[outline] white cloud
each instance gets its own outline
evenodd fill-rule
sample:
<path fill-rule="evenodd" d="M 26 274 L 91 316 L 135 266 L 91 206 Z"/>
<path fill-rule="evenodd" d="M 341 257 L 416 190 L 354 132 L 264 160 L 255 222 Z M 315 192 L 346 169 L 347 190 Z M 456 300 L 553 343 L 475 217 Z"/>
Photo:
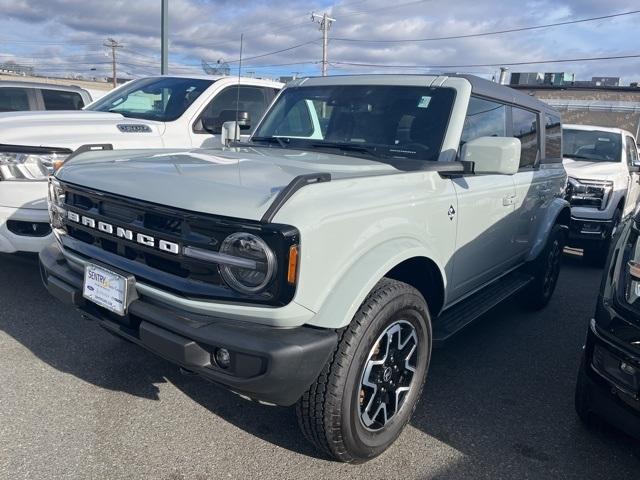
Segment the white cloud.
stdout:
<path fill-rule="evenodd" d="M 523 2 L 509 2 L 494 0 L 422 1 L 357 0 L 298 2 L 279 0 L 170 0 L 171 63 L 176 71 L 198 70 L 201 57 L 211 61 L 238 59 L 240 32 L 245 34 L 245 58 L 320 39 L 320 33 L 309 17 L 311 11 L 329 10 L 337 20 L 331 30 L 331 37 L 361 40 L 390 40 L 461 35 L 610 14 L 638 8 L 637 0 L 531 0 Z M 158 72 L 160 17 L 160 2 L 156 0 L 89 2 L 85 0 L 0 0 L 3 17 L 0 21 L 0 40 L 6 53 L 1 58 L 13 55 L 26 59 L 42 71 L 60 72 L 70 70 L 108 72 L 109 62 L 102 43 L 106 37 L 114 37 L 126 46 L 118 53 L 123 70 L 135 75 Z M 518 33 L 443 41 L 376 44 L 332 40 L 329 52 L 329 61 L 401 65 L 461 65 L 634 53 L 636 28 L 638 15 Z M 260 73 L 273 74 L 297 71 L 317 74 L 321 48 L 319 42 L 275 55 L 247 61 L 246 68 Z M 628 60 L 523 66 L 512 70 L 576 72 L 581 78 L 605 74 L 624 76 L 627 81 L 640 79 L 640 60 Z M 382 70 L 336 65 L 331 68 L 337 73 Z M 456 69 L 490 74 L 498 68 L 491 67 Z M 311 62 L 303 66 L 267 67 L 271 64 Z"/>

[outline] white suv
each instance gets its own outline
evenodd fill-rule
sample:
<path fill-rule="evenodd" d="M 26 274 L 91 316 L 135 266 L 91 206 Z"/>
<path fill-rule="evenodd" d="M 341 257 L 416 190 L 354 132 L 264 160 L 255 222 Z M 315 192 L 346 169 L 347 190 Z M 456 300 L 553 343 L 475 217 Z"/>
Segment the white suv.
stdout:
<path fill-rule="evenodd" d="M 609 242 L 621 219 L 634 212 L 640 196 L 640 166 L 635 139 L 631 133 L 622 129 L 593 126 L 565 124 L 563 128 L 563 163 L 568 175 L 567 198 L 571 205 L 571 217 L 569 245 L 583 249 L 586 258 L 597 263 L 603 262 L 608 250 Z"/>
<path fill-rule="evenodd" d="M 564 193 L 566 177 L 561 158 L 561 127 L 558 114 L 547 105 L 503 86 L 472 76 L 366 75 L 302 79 L 285 88 L 257 127 L 248 144 L 222 149 L 192 151 L 187 149 L 84 153 L 65 164 L 50 181 L 50 209 L 56 242 L 40 253 L 43 279 L 51 295 L 76 306 L 107 329 L 241 395 L 269 404 L 296 405 L 302 431 L 317 447 L 345 462 L 365 461 L 381 453 L 396 439 L 413 413 L 425 381 L 434 342 L 442 342 L 517 292 L 531 309 L 545 306 L 555 289 L 570 212 Z"/>

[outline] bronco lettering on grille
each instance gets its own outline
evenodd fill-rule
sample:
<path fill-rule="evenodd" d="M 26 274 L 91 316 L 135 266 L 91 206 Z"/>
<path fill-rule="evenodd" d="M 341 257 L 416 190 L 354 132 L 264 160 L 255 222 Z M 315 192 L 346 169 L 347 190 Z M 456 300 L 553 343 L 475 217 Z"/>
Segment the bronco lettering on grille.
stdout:
<path fill-rule="evenodd" d="M 154 237 L 146 234 L 140 233 L 101 221 L 97 221 L 90 217 L 82 215 L 72 211 L 68 211 L 67 216 L 69 221 L 94 229 L 96 229 L 104 233 L 149 247 L 156 248 L 164 252 L 178 255 L 180 249 L 179 244 L 161 239 L 157 239 Z"/>

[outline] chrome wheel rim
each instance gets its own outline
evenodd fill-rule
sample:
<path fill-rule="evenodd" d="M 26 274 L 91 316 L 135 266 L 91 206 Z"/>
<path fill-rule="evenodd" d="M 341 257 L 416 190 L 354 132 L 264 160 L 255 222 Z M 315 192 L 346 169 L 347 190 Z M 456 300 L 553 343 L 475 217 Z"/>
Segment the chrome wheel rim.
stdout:
<path fill-rule="evenodd" d="M 418 338 L 415 327 L 407 321 L 399 320 L 388 326 L 381 334 L 371 348 L 361 376 L 359 399 L 360 419 L 363 426 L 368 430 L 375 431 L 384 428 L 396 415 L 401 409 L 411 390 L 417 366 L 418 346 Z"/>

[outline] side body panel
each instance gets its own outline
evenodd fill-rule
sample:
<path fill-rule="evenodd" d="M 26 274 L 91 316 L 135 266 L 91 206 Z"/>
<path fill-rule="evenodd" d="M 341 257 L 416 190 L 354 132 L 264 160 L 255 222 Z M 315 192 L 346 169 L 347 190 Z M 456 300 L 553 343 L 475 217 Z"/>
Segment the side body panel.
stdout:
<path fill-rule="evenodd" d="M 446 285 L 452 267 L 457 221 L 448 219 L 448 211 L 451 206 L 457 208 L 455 191 L 451 181 L 434 172 L 413 172 L 367 178 L 338 180 L 306 187 L 297 192 L 276 216 L 273 222 L 296 225 L 301 234 L 301 251 L 298 289 L 294 301 L 317 313 L 309 324 L 327 328 L 339 328 L 348 324 L 365 297 L 379 280 L 396 265 L 406 259 L 414 257 L 428 257 L 437 264 Z"/>

